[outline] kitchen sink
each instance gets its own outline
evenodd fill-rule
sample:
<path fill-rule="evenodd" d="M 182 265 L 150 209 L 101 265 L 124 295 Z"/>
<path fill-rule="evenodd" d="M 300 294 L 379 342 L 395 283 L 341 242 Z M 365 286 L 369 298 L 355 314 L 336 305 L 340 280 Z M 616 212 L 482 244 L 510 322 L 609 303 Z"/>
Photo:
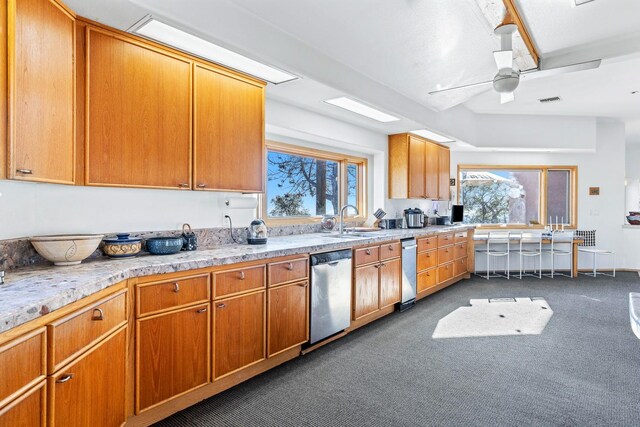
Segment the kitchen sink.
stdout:
<path fill-rule="evenodd" d="M 348 233 L 350 234 L 345 234 L 341 235 L 337 234 L 328 234 L 322 236 L 324 237 L 340 239 L 360 239 L 368 236 L 358 233 Z"/>

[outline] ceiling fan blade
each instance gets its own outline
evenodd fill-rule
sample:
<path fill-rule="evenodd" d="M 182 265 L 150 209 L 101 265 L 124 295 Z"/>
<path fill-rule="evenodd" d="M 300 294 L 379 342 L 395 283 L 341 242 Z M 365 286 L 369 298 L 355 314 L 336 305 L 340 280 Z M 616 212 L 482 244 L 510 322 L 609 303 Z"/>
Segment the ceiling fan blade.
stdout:
<path fill-rule="evenodd" d="M 500 51 L 494 51 L 494 57 L 498 70 L 501 75 L 510 75 L 512 71 L 513 65 L 513 52 L 510 50 L 504 50 Z"/>
<path fill-rule="evenodd" d="M 581 71 L 598 68 L 601 63 L 601 59 L 572 64 L 540 70 L 534 69 L 521 72 L 521 77 L 526 79 L 541 78 L 567 73 Z"/>
<path fill-rule="evenodd" d="M 515 92 L 509 92 L 507 93 L 502 93 L 500 94 L 501 104 L 503 104 L 514 101 L 515 98 L 514 93 Z"/>
<path fill-rule="evenodd" d="M 461 89 L 465 89 L 475 87 L 477 87 L 493 83 L 493 79 L 489 81 L 469 84 L 455 87 L 451 87 L 443 89 L 441 89 L 429 92 L 429 95 L 432 95 L 450 91 Z"/>

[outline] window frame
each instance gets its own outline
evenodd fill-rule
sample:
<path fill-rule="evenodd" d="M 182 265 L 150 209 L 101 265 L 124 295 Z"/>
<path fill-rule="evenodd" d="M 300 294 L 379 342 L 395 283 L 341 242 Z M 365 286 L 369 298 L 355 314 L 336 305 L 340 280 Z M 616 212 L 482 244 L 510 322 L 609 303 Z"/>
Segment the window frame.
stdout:
<path fill-rule="evenodd" d="M 541 218 L 540 224 L 535 225 L 525 224 L 476 224 L 477 228 L 488 229 L 544 229 L 548 225 L 548 208 L 547 204 L 548 198 L 548 194 L 547 179 L 549 171 L 570 171 L 570 200 L 571 222 L 564 228 L 573 229 L 577 229 L 578 219 L 578 166 L 558 165 L 491 165 L 457 164 L 457 175 L 456 188 L 457 192 L 456 199 L 457 203 L 460 204 L 461 194 L 460 188 L 461 184 L 461 173 L 464 171 L 470 171 L 479 170 L 483 171 L 492 170 L 512 170 L 516 171 L 520 170 L 537 171 L 541 172 L 540 179 L 540 183 L 539 218 Z"/>
<path fill-rule="evenodd" d="M 339 163 L 339 170 L 338 174 L 340 191 L 338 200 L 341 207 L 348 201 L 347 167 L 350 163 L 357 165 L 358 182 L 357 199 L 358 215 L 344 215 L 350 220 L 356 221 L 366 219 L 368 215 L 367 206 L 367 186 L 366 177 L 368 162 L 366 158 L 353 156 L 327 151 L 273 141 L 265 141 L 265 174 L 264 179 L 265 191 L 260 194 L 260 207 L 261 217 L 267 225 L 272 226 L 299 224 L 313 224 L 321 222 L 322 216 L 304 216 L 270 217 L 268 213 L 268 155 L 269 151 L 337 162 Z M 338 217 L 338 212 L 334 215 Z"/>

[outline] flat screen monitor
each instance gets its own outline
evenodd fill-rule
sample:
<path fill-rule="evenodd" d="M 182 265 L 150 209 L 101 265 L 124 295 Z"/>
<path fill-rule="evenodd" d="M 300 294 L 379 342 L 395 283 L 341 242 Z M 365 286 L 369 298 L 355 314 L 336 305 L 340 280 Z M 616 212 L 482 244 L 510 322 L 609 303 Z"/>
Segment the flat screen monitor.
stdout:
<path fill-rule="evenodd" d="M 464 209 L 463 205 L 452 205 L 451 218 L 451 222 L 454 223 L 459 223 L 463 222 L 464 214 Z"/>

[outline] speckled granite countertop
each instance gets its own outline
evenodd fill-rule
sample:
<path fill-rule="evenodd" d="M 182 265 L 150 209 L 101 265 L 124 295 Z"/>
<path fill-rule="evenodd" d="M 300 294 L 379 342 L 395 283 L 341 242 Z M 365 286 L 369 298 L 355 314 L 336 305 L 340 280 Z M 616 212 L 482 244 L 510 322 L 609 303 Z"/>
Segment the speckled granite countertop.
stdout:
<path fill-rule="evenodd" d="M 348 248 L 359 245 L 416 236 L 423 236 L 445 232 L 473 228 L 466 226 L 432 226 L 422 229 L 385 230 L 371 233 L 364 237 L 345 239 L 333 238 L 321 233 L 295 235 L 269 238 L 267 245 L 227 245 L 209 249 L 163 256 L 141 255 L 134 258 L 116 260 L 107 258 L 84 262 L 78 266 L 58 267 L 53 266 L 17 269 L 6 272 L 6 284 L 0 286 L 0 333 L 39 317 L 129 278 L 197 269 L 297 254 L 303 254 Z"/>

